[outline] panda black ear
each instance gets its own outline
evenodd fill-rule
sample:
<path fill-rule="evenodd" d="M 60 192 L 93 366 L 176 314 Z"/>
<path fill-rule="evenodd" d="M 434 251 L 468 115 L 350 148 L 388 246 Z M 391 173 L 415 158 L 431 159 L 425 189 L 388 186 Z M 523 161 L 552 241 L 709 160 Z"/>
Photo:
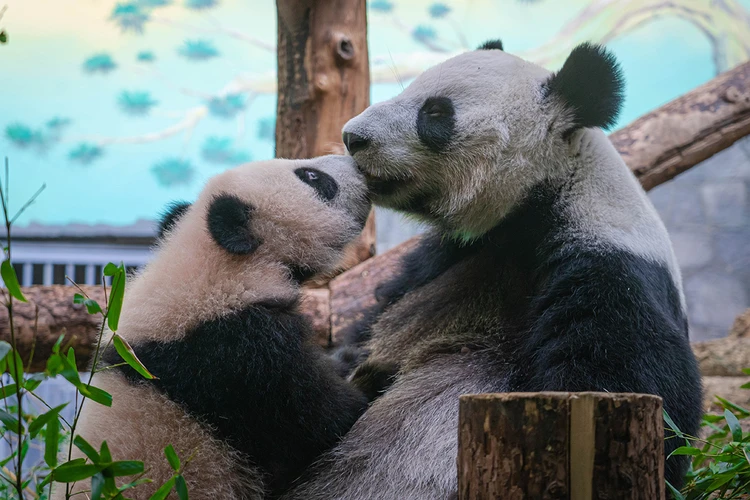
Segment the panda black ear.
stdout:
<path fill-rule="evenodd" d="M 478 50 L 493 50 L 491 49 L 503 50 L 503 45 L 501 39 L 497 39 L 493 40 L 489 40 L 485 42 L 476 49 Z"/>
<path fill-rule="evenodd" d="M 187 202 L 181 201 L 171 203 L 167 206 L 161 216 L 157 234 L 157 239 L 162 240 L 166 232 L 171 231 L 177 222 L 191 206 L 191 204 Z"/>
<path fill-rule="evenodd" d="M 557 96 L 572 112 L 574 123 L 573 129 L 565 132 L 569 133 L 576 129 L 584 127 L 595 127 L 608 128 L 615 124 L 623 103 L 625 82 L 621 69 L 613 54 L 601 46 L 588 43 L 583 43 L 573 49 L 560 71 L 550 77 L 545 84 L 547 96 Z"/>
<path fill-rule="evenodd" d="M 228 194 L 221 194 L 214 197 L 210 204 L 207 214 L 207 223 L 209 232 L 216 243 L 230 253 L 240 255 L 246 255 L 255 251 L 262 242 L 252 231 L 250 227 L 251 215 L 254 207 L 235 196 Z"/>

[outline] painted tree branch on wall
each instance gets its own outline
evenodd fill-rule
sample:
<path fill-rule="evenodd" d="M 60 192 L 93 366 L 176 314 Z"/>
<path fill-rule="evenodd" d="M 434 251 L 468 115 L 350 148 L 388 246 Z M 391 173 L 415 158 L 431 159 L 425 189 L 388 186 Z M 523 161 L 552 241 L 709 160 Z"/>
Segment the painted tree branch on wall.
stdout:
<path fill-rule="evenodd" d="M 174 122 L 165 127 L 130 136 L 96 135 L 73 134 L 74 118 L 52 116 L 45 124 L 9 123 L 4 134 L 16 147 L 44 152 L 62 143 L 68 144 L 70 162 L 87 165 L 100 160 L 109 146 L 116 144 L 141 144 L 157 142 L 176 136 L 184 137 L 179 150 L 157 162 L 150 168 L 156 179 L 163 185 L 189 184 L 193 178 L 194 160 L 186 156 L 187 145 L 194 140 L 196 130 L 210 117 L 233 121 L 237 125 L 234 136 L 207 136 L 199 149 L 203 161 L 228 166 L 252 159 L 250 152 L 242 148 L 239 139 L 245 132 L 246 117 L 257 97 L 277 93 L 276 72 L 238 74 L 214 92 L 202 92 L 182 82 L 172 82 L 167 73 L 159 69 L 158 55 L 145 49 L 137 54 L 138 70 L 179 93 L 195 99 L 195 106 L 166 113 L 148 89 L 127 90 L 114 97 L 121 112 L 132 116 L 161 115 L 173 117 Z M 660 19 L 681 19 L 697 28 L 710 46 L 717 74 L 750 58 L 750 12 L 737 0 L 592 0 L 544 44 L 517 54 L 551 69 L 559 67 L 574 46 L 584 41 L 608 43 Z M 420 52 L 375 54 L 370 57 L 370 78 L 372 84 L 407 82 L 429 67 L 470 48 L 465 27 L 461 25 L 455 11 L 440 1 L 428 6 L 424 21 L 416 25 L 406 22 L 397 2 L 386 0 L 372 0 L 367 4 L 375 22 L 388 22 L 423 48 Z M 199 64 L 223 58 L 213 38 L 238 41 L 261 54 L 275 53 L 276 43 L 272 40 L 263 40 L 219 21 L 213 12 L 221 4 L 213 0 L 189 0 L 182 5 L 202 22 L 186 22 L 172 18 L 162 9 L 169 1 L 142 0 L 138 2 L 121 2 L 114 7 L 110 18 L 114 28 L 138 36 L 147 36 L 146 28 L 151 23 L 171 26 L 184 32 L 187 38 L 177 51 L 187 64 Z M 93 54 L 84 63 L 82 69 L 86 74 L 110 75 L 122 70 L 110 54 Z M 274 142 L 275 123 L 271 115 L 258 122 L 256 133 L 259 138 Z M 540 0 L 541 5 L 552 0 Z"/>

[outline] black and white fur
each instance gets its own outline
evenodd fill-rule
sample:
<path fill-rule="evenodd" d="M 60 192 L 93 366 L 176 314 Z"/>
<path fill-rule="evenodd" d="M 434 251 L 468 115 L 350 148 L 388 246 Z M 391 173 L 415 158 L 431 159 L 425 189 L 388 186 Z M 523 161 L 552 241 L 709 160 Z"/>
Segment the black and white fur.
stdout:
<path fill-rule="evenodd" d="M 455 57 L 423 73 L 399 97 L 374 105 L 344 125 L 344 141 L 365 176 L 374 202 L 409 214 L 435 227 L 401 263 L 401 274 L 378 291 L 379 304 L 367 317 L 375 319 L 352 333 L 352 342 L 364 341 L 369 357 L 353 374 L 353 382 L 379 397 L 317 469 L 317 476 L 288 497 L 300 499 L 455 499 L 458 398 L 461 394 L 510 391 L 600 391 L 660 394 L 670 415 L 683 432 L 696 434 L 701 413 L 701 386 L 697 364 L 690 349 L 681 278 L 665 228 L 642 189 L 600 127 L 613 125 L 622 102 L 623 78 L 614 57 L 600 46 L 584 44 L 575 48 L 557 74 L 502 51 L 496 40 L 475 51 Z M 681 485 L 687 462 L 682 456 L 668 459 L 665 476 L 675 487 Z M 667 454 L 680 444 L 672 438 L 666 442 Z"/>
<path fill-rule="evenodd" d="M 90 402 L 84 406 L 79 433 L 97 448 L 106 439 L 115 459 L 144 460 L 152 484 L 138 487 L 126 496 L 146 500 L 172 473 L 161 449 L 170 443 L 184 460 L 196 454 L 184 472 L 192 499 L 255 499 L 277 497 L 324 451 L 332 447 L 366 408 L 367 399 L 336 374 L 332 365 L 311 339 L 311 326 L 299 311 L 299 278 L 334 270 L 344 253 L 344 247 L 359 234 L 370 210 L 364 180 L 349 156 L 330 156 L 304 161 L 277 160 L 240 166 L 212 178 L 194 204 L 174 204 L 165 215 L 160 228 L 161 240 L 152 261 L 127 285 L 118 333 L 130 343 L 138 357 L 158 379 L 147 381 L 126 365 L 97 374 L 93 383 L 114 395 L 111 409 Z M 111 347 L 103 354 L 105 364 L 114 365 L 123 362 Z M 77 489 L 89 489 L 84 483 L 77 483 Z"/>

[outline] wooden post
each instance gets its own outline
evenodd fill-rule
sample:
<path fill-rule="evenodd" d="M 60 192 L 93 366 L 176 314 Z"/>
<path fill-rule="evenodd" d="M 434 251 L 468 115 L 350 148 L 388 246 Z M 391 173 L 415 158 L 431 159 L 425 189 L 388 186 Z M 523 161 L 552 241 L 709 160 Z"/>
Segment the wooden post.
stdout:
<path fill-rule="evenodd" d="M 362 112 L 369 104 L 370 85 L 367 40 L 366 0 L 277 0 L 278 22 L 278 96 L 276 130 L 276 156 L 284 158 L 308 158 L 332 153 L 341 154 L 345 151 L 341 137 L 342 127 L 349 119 Z M 345 265 L 347 269 L 375 254 L 374 213 L 371 213 L 360 240 L 353 246 Z"/>
<path fill-rule="evenodd" d="M 596 499 L 628 499 L 659 500 L 665 497 L 664 462 L 664 433 L 661 398 L 652 395 L 599 393 L 555 393 L 549 392 L 470 395 L 460 397 L 459 417 L 458 486 L 459 500 L 524 499 L 528 498 L 589 500 Z"/>

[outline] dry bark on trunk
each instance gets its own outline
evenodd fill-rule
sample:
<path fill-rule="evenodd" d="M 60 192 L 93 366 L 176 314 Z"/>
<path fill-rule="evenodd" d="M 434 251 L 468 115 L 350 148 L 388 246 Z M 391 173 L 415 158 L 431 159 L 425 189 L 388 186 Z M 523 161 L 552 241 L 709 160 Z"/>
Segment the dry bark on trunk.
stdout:
<path fill-rule="evenodd" d="M 507 393 L 461 396 L 459 405 L 458 498 L 462 500 L 517 499 L 531 498 L 562 499 L 572 498 L 584 500 L 598 498 L 663 499 L 665 494 L 664 471 L 664 441 L 661 398 L 652 395 L 596 393 Z"/>
<path fill-rule="evenodd" d="M 343 125 L 351 118 L 362 112 L 369 104 L 370 81 L 367 42 L 366 0 L 277 0 L 278 24 L 278 97 L 276 131 L 276 156 L 283 158 L 308 158 L 332 153 L 341 154 L 345 151 L 340 135 Z M 371 213 L 358 244 L 352 246 L 344 265 L 346 269 L 374 255 L 375 249 L 374 213 Z"/>

